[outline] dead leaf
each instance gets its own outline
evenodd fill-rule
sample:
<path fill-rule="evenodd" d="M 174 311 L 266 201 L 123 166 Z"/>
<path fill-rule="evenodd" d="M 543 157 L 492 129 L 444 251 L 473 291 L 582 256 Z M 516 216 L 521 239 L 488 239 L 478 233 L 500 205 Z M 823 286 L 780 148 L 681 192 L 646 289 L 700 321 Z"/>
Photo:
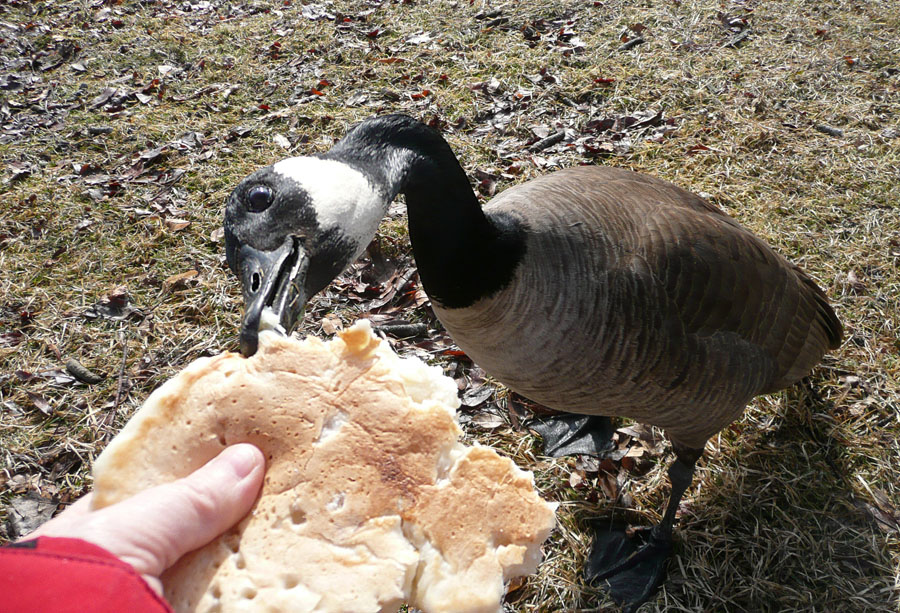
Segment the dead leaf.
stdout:
<path fill-rule="evenodd" d="M 19 344 L 25 340 L 25 336 L 22 332 L 15 330 L 0 334 L 0 346 L 9 347 L 13 347 Z"/>
<path fill-rule="evenodd" d="M 109 291 L 106 296 L 106 300 L 113 305 L 120 307 L 124 306 L 129 302 L 130 298 L 126 286 L 117 286 Z"/>
<path fill-rule="evenodd" d="M 478 169 L 475 169 L 474 175 L 478 182 L 477 187 L 481 193 L 488 197 L 492 197 L 496 192 L 499 175 Z"/>
<path fill-rule="evenodd" d="M 230 142 L 239 138 L 243 138 L 247 136 L 253 132 L 253 128 L 249 126 L 237 126 L 239 127 L 232 128 L 226 138 L 226 142 Z"/>
<path fill-rule="evenodd" d="M 53 406 L 41 395 L 27 390 L 27 395 L 37 409 L 41 411 L 45 415 L 50 417 L 53 413 Z"/>
<path fill-rule="evenodd" d="M 471 418 L 470 422 L 483 429 L 495 429 L 504 425 L 505 423 L 501 416 L 491 412 L 484 411 L 476 414 Z"/>
<path fill-rule="evenodd" d="M 573 488 L 580 488 L 584 487 L 585 478 L 584 474 L 577 470 L 573 470 L 569 476 L 569 486 Z"/>
<path fill-rule="evenodd" d="M 850 270 L 847 275 L 847 283 L 849 286 L 852 293 L 859 294 L 864 294 L 866 291 L 866 287 L 865 283 L 861 280 L 854 270 Z"/>
<path fill-rule="evenodd" d="M 88 319 L 94 319 L 101 318 L 115 320 L 120 320 L 134 316 L 139 319 L 143 317 L 143 312 L 139 309 L 130 305 L 130 297 L 125 286 L 119 286 L 109 292 L 105 298 L 84 311 L 84 316 Z"/>
<path fill-rule="evenodd" d="M 637 423 L 632 425 L 618 427 L 616 431 L 643 441 L 654 443 L 658 442 L 658 440 L 654 435 L 652 429 L 642 424 Z"/>
<path fill-rule="evenodd" d="M 115 96 L 118 90 L 116 88 L 106 87 L 99 95 L 92 99 L 88 106 L 91 109 L 95 109 L 105 105 L 108 102 Z"/>
<path fill-rule="evenodd" d="M 431 35 L 423 32 L 418 34 L 407 37 L 404 42 L 408 44 L 417 45 L 425 43 L 430 42 L 432 39 Z"/>
<path fill-rule="evenodd" d="M 643 456 L 646 450 L 642 447 L 636 446 L 631 446 L 628 450 L 625 456 L 627 458 L 638 458 Z"/>
<path fill-rule="evenodd" d="M 603 492 L 608 499 L 615 500 L 618 496 L 618 484 L 615 476 L 607 473 L 600 473 L 598 476 L 597 482 Z"/>
<path fill-rule="evenodd" d="M 145 166 L 149 166 L 161 160 L 163 156 L 163 147 L 158 147 L 156 148 L 150 149 L 143 152 L 139 155 L 139 159 Z"/>
<path fill-rule="evenodd" d="M 599 470 L 599 458 L 594 456 L 582 455 L 577 455 L 575 461 L 575 468 L 586 473 L 597 473 Z"/>
<path fill-rule="evenodd" d="M 50 381 L 58 385 L 66 385 L 72 383 L 75 379 L 60 369 L 51 369 L 35 373 L 21 370 L 14 371 L 14 375 L 20 382 L 27 383 L 37 380 L 43 380 Z"/>
<path fill-rule="evenodd" d="M 460 396 L 460 402 L 464 407 L 475 408 L 479 406 L 489 399 L 493 395 L 494 391 L 493 386 L 483 383 L 479 385 L 472 386 Z"/>
<path fill-rule="evenodd" d="M 24 162 L 12 162 L 8 164 L 8 168 L 11 174 L 5 181 L 7 184 L 29 176 L 33 173 L 34 167 L 30 163 Z"/>
<path fill-rule="evenodd" d="M 188 151 L 203 148 L 205 144 L 204 141 L 204 136 L 202 133 L 194 131 L 189 131 L 170 143 L 169 146 L 179 151 Z"/>
<path fill-rule="evenodd" d="M 12 541 L 32 532 L 52 517 L 58 506 L 57 502 L 43 497 L 37 491 L 31 490 L 24 496 L 13 498 L 8 507 L 8 536 Z"/>
<path fill-rule="evenodd" d="M 191 222 L 187 220 L 175 218 L 167 218 L 164 222 L 166 227 L 173 232 L 177 232 L 184 229 L 189 226 Z"/>
<path fill-rule="evenodd" d="M 884 531 L 900 531 L 900 511 L 891 502 L 890 498 L 881 490 L 875 486 L 867 482 L 862 475 L 857 475 L 857 478 L 874 501 L 875 505 L 871 504 L 865 500 L 855 499 L 855 504 L 869 513 Z"/>
<path fill-rule="evenodd" d="M 91 226 L 95 223 L 93 219 L 86 218 L 81 221 L 75 225 L 74 230 L 76 233 L 80 231 L 84 230 Z"/>
<path fill-rule="evenodd" d="M 194 282 L 196 282 L 199 272 L 195 268 L 181 273 L 173 275 L 166 279 L 163 284 L 163 292 L 172 292 L 185 289 Z"/>
<path fill-rule="evenodd" d="M 8 411 L 14 415 L 20 415 L 24 414 L 22 407 L 15 402 L 10 400 L 0 402 L 0 407 Z M 3 485 L 4 474 L 0 472 L 0 487 L 4 486 Z"/>

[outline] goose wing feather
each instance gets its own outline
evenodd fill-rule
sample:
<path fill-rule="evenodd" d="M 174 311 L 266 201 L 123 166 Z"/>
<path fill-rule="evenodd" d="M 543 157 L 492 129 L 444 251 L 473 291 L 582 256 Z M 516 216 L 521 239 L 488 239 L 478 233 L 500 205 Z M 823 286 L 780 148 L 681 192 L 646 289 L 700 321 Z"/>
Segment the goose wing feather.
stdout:
<path fill-rule="evenodd" d="M 581 167 L 555 173 L 503 192 L 486 209 L 520 215 L 539 234 L 558 232 L 549 240 L 532 240 L 545 253 L 531 254 L 532 261 L 546 259 L 546 249 L 578 236 L 566 257 L 577 258 L 578 251 L 586 247 L 608 252 L 601 259 L 604 270 L 593 271 L 597 281 L 609 284 L 610 302 L 605 306 L 625 312 L 600 316 L 631 319 L 618 333 L 622 338 L 609 337 L 602 348 L 606 356 L 626 346 L 634 358 L 650 351 L 663 352 L 666 362 L 684 362 L 680 372 L 696 371 L 702 362 L 734 356 L 718 366 L 718 394 L 710 402 L 729 404 L 727 413 L 741 410 L 751 396 L 779 389 L 806 375 L 827 349 L 840 343 L 841 327 L 820 289 L 805 274 L 711 203 L 666 181 L 620 169 L 601 167 Z M 683 379 L 669 366 L 663 387 L 669 387 Z M 682 395 L 703 394 L 698 383 L 709 378 L 694 376 L 696 390 L 682 389 Z M 586 225 L 578 232 L 565 229 Z M 576 263 L 571 270 L 584 268 Z"/>

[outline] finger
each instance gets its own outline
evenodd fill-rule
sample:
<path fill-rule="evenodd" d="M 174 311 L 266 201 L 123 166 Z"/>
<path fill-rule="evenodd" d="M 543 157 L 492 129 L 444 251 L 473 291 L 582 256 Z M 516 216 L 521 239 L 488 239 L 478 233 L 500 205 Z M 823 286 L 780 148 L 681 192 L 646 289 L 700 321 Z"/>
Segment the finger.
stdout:
<path fill-rule="evenodd" d="M 265 466 L 264 456 L 255 446 L 240 444 L 228 448 L 204 466 L 185 478 L 144 491 L 122 502 L 95 512 L 91 523 L 100 527 L 99 536 L 105 543 L 89 539 L 106 548 L 133 566 L 141 574 L 156 576 L 185 554 L 206 544 L 238 522 L 251 508 L 261 487 Z"/>
<path fill-rule="evenodd" d="M 79 518 L 91 512 L 90 506 L 93 496 L 93 492 L 92 492 L 85 495 L 75 502 L 66 508 L 66 513 L 68 517 L 75 518 Z"/>

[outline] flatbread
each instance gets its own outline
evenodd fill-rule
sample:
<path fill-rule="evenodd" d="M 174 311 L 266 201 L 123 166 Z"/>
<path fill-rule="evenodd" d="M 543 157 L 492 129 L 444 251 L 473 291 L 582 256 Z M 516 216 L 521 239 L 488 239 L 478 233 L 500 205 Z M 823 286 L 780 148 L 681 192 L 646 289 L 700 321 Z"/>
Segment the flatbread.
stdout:
<path fill-rule="evenodd" d="M 544 502 L 534 491 L 533 476 L 485 446 L 463 447 L 456 419 L 457 391 L 454 382 L 417 359 L 402 359 L 373 335 L 368 321 L 361 321 L 328 343 L 311 337 L 301 342 L 269 332 L 261 333 L 259 351 L 248 360 L 233 352 L 197 360 L 156 390 L 95 462 L 94 508 L 107 506 L 147 488 L 188 475 L 233 443 L 251 442 L 267 456 L 267 471 L 262 492 L 251 512 L 237 526 L 208 545 L 183 557 L 162 576 L 165 596 L 177 612 L 283 611 L 345 613 L 394 612 L 405 602 L 428 613 L 499 612 L 505 580 L 535 571 L 541 556 L 540 546 L 554 526 L 554 505 Z"/>

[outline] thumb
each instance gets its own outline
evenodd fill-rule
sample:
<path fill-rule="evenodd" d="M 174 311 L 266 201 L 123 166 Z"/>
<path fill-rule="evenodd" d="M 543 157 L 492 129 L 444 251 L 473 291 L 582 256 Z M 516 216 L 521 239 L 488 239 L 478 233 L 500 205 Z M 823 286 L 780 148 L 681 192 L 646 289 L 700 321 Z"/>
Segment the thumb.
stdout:
<path fill-rule="evenodd" d="M 206 544 L 230 528 L 249 512 L 260 490 L 265 470 L 265 459 L 257 448 L 249 444 L 238 444 L 225 449 L 221 454 L 187 477 L 149 489 L 121 502 L 90 514 L 91 534 L 83 537 L 105 548 L 133 566 L 138 572 L 146 576 L 157 577 L 185 554 Z"/>

